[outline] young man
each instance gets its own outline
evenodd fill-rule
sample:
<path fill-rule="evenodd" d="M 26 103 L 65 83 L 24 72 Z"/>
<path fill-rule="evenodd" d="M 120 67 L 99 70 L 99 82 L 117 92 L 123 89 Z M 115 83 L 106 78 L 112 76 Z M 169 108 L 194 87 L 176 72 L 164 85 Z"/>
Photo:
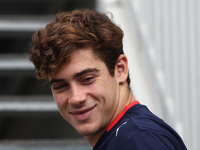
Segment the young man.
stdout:
<path fill-rule="evenodd" d="M 123 52 L 123 43 L 122 45 L 123 34 L 122 30 L 117 26 L 104 14 L 90 10 L 75 10 L 70 12 L 58 13 L 54 20 L 47 25 L 45 29 L 37 31 L 32 38 L 33 44 L 31 48 L 29 56 L 36 69 L 38 78 L 47 79 L 50 84 L 54 99 L 63 118 L 68 122 L 82 135 L 83 135 L 92 146 L 94 150 L 147 150 L 160 150 L 165 149 L 182 150 L 187 149 L 177 133 L 159 118 L 154 115 L 144 106 L 134 99 L 129 87 L 130 81 L 128 73 L 128 65 L 127 58 Z"/>

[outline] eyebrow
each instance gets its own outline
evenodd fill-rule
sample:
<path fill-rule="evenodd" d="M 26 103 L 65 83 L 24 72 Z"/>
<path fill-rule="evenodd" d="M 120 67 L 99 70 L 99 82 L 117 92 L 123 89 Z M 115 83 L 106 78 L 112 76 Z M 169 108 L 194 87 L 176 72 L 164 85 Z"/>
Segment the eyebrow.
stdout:
<path fill-rule="evenodd" d="M 98 74 L 99 72 L 99 70 L 95 68 L 89 68 L 85 69 L 80 72 L 74 74 L 73 77 L 74 79 L 88 73 L 93 73 Z M 64 79 L 53 79 L 49 82 L 50 86 L 54 83 L 57 83 L 65 81 Z"/>
<path fill-rule="evenodd" d="M 65 80 L 63 79 L 52 79 L 49 83 L 50 87 L 53 83 L 57 83 L 62 82 Z"/>
<path fill-rule="evenodd" d="M 95 68 L 88 68 L 80 72 L 74 74 L 73 77 L 74 78 L 76 78 L 88 73 L 93 73 L 98 74 L 99 72 L 99 70 Z"/>

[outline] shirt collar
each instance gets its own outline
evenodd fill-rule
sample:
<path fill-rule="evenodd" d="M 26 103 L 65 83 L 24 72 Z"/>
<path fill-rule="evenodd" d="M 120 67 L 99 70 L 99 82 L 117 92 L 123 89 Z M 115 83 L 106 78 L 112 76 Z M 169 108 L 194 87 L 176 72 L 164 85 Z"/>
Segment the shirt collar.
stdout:
<path fill-rule="evenodd" d="M 140 104 L 139 101 L 135 101 L 126 106 L 125 107 L 123 110 L 115 119 L 108 127 L 107 130 L 108 133 L 112 128 L 122 117 L 126 112 L 126 111 L 132 107 L 137 104 Z"/>

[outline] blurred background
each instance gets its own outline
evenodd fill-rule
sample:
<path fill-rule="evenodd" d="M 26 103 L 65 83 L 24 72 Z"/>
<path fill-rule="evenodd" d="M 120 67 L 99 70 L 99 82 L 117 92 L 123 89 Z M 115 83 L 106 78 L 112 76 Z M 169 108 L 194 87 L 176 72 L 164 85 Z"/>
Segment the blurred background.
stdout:
<path fill-rule="evenodd" d="M 112 12 L 114 22 L 122 28 L 125 34 L 124 41 L 124 50 L 129 60 L 129 67 L 131 79 L 131 88 L 137 100 L 149 107 L 151 111 L 160 117 L 173 127 L 182 137 L 188 149 L 197 150 L 200 146 L 199 142 L 200 138 L 200 116 L 200 103 L 198 99 L 200 96 L 200 0 L 139 0 L 44 0 L 0 0 L 0 150 L 21 150 L 58 149 L 77 150 L 92 149 L 90 145 L 61 117 L 53 100 L 49 86 L 44 81 L 36 79 L 34 68 L 28 58 L 28 54 L 32 35 L 37 30 L 43 27 L 52 20 L 57 12 L 62 11 L 72 10 L 76 8 L 88 8 L 104 12 Z"/>

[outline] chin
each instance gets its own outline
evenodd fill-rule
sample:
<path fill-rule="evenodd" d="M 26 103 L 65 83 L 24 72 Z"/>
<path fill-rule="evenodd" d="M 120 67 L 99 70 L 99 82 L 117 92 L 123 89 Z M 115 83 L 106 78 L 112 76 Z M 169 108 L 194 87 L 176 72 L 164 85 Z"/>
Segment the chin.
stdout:
<path fill-rule="evenodd" d="M 98 132 L 98 129 L 96 125 L 88 124 L 83 125 L 83 124 L 75 128 L 78 133 L 84 136 L 90 136 Z"/>
<path fill-rule="evenodd" d="M 84 130 L 77 130 L 78 133 L 83 136 L 90 136 L 95 134 L 96 132 L 96 131 L 89 129 L 88 130 L 86 129 Z"/>

